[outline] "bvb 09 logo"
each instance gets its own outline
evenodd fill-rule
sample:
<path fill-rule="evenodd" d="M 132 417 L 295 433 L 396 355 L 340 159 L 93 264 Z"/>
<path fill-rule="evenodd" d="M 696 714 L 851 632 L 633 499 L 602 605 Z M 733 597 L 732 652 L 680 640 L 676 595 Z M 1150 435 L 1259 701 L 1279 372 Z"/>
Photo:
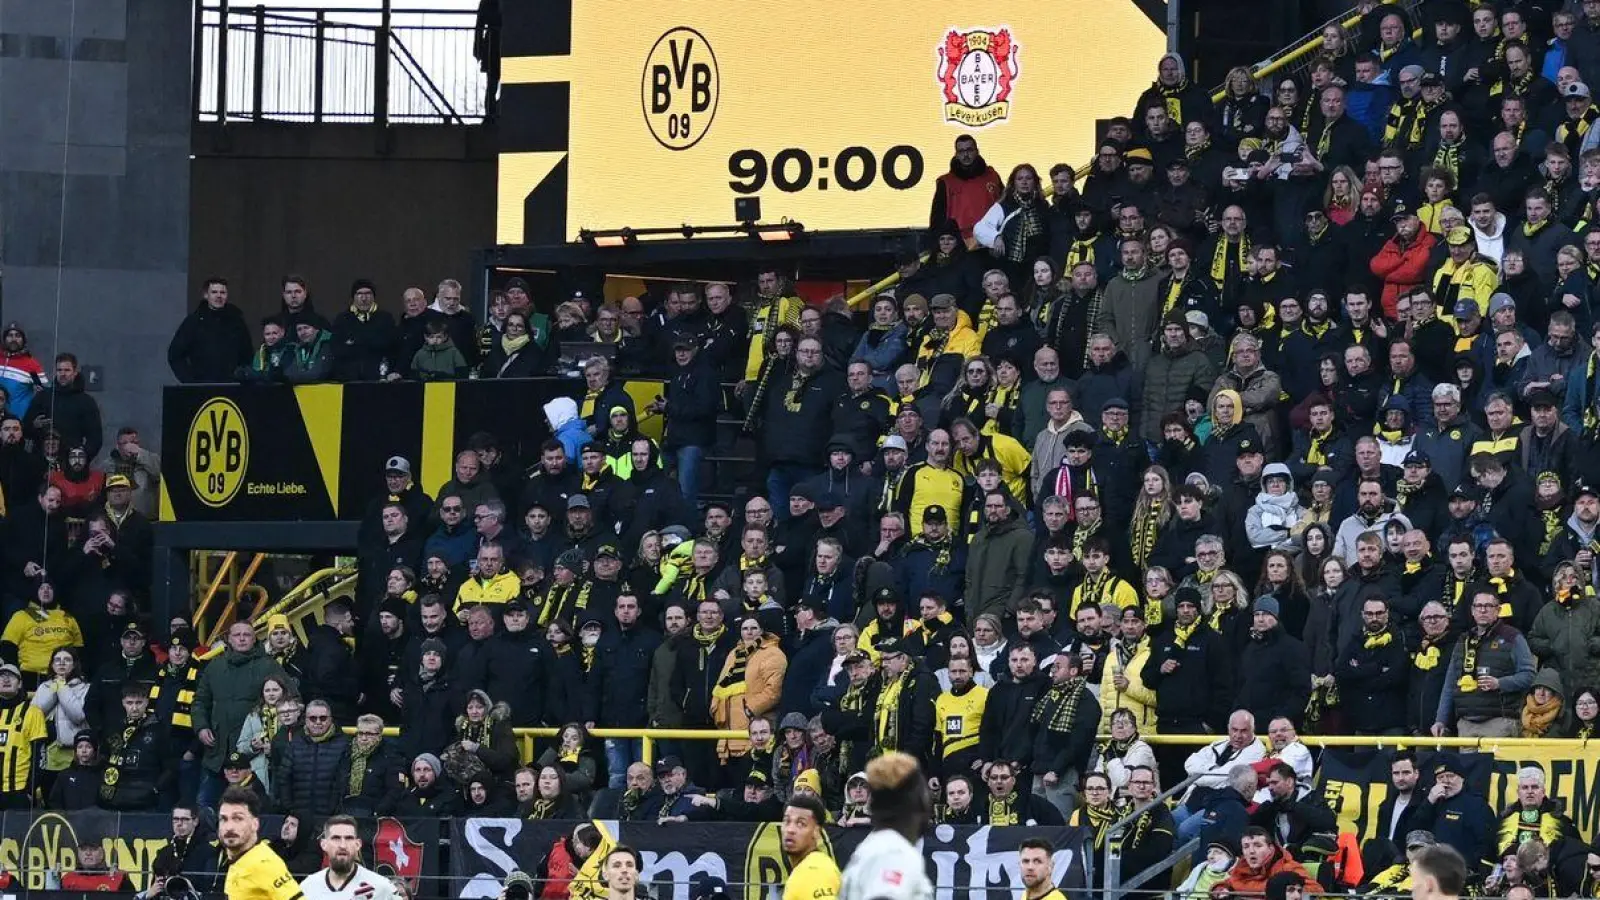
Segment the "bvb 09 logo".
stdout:
<path fill-rule="evenodd" d="M 677 26 L 657 39 L 646 59 L 641 86 L 642 108 L 647 125 L 658 143 L 670 150 L 686 150 L 700 141 L 708 131 L 716 114 L 720 91 L 720 73 L 715 55 L 707 39 L 693 27 Z"/>
<path fill-rule="evenodd" d="M 238 406 L 224 398 L 215 398 L 205 403 L 196 414 L 189 428 L 186 443 L 187 470 L 194 494 L 204 504 L 211 507 L 222 507 L 229 503 L 243 485 L 249 458 L 249 433 L 244 417 Z"/>

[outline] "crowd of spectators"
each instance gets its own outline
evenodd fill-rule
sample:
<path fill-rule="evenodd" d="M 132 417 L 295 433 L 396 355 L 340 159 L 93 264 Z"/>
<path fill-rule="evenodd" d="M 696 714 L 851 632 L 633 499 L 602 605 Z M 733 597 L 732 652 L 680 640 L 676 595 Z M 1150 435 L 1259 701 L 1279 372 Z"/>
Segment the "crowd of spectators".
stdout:
<path fill-rule="evenodd" d="M 1454 846 L 1495 895 L 1593 896 L 1600 863 L 1533 769 L 1519 773 L 1518 801 L 1498 816 L 1463 781 L 1463 757 L 1398 755 L 1375 842 L 1351 852 L 1311 779 L 1314 757 L 1299 734 L 1593 738 L 1600 709 L 1600 324 L 1593 315 L 1600 272 L 1600 115 L 1586 83 L 1600 84 L 1600 0 L 1573 13 L 1537 3 L 1428 4 L 1418 21 L 1397 4 L 1367 3 L 1359 30 L 1330 26 L 1306 75 L 1263 85 L 1236 69 L 1216 104 L 1169 53 L 1130 117 L 1110 120 L 1082 187 L 1071 166 L 1016 164 L 1003 181 L 966 136 L 937 186 L 925 250 L 900 259 L 898 283 L 861 310 L 802 302 L 781 271 L 602 303 L 579 292 L 544 317 L 514 278 L 475 322 L 455 281 L 407 292 L 397 321 L 363 280 L 331 324 L 313 308 L 304 280 L 290 276 L 258 349 L 219 278 L 173 339 L 168 360 L 182 382 L 529 377 L 580 364 L 582 396 L 545 405 L 551 439 L 525 455 L 482 432 L 459 449 L 449 481 L 423 487 L 403 455 L 384 463 L 384 491 L 362 518 L 357 592 L 303 632 L 274 619 L 263 642 L 242 622 L 213 659 L 181 618 L 156 642 L 134 608 L 141 570 L 125 531 L 152 479 L 136 435 L 119 435 L 112 474 L 82 504 L 78 543 L 62 528 L 99 447 L 99 424 L 58 359 L 53 418 L 0 418 L 0 476 L 11 499 L 5 578 L 29 604 L 5 629 L 17 662 L 0 665 L 0 716 L 34 764 L 10 757 L 0 803 L 204 810 L 225 785 L 243 785 L 298 821 L 353 814 L 774 821 L 792 793 L 817 794 L 839 825 L 867 825 L 866 760 L 891 749 L 919 759 L 947 823 L 1088 825 L 1100 856 L 1110 824 L 1166 786 L 1197 775 L 1194 787 L 1143 814 L 1124 840 L 1124 873 L 1150 867 L 1191 834 L 1209 839 L 1192 890 L 1270 894 L 1284 873 L 1309 877 L 1306 890 L 1405 886 L 1408 855 Z M 751 436 L 764 482 L 703 498 L 707 460 L 729 420 Z M 636 740 L 590 738 L 592 728 L 729 729 L 721 741 L 660 741 L 653 766 Z M 621 387 L 619 370 L 661 376 L 662 395 L 642 411 Z M 1197 752 L 1144 740 L 1154 733 L 1216 735 Z M 559 727 L 530 754 L 513 728 Z M 0 374 L 23 370 L 8 328 Z M 660 441 L 638 430 L 644 413 L 665 419 Z M 594 847 L 575 836 L 563 866 Z M 93 614 L 61 611 L 62 592 Z"/>

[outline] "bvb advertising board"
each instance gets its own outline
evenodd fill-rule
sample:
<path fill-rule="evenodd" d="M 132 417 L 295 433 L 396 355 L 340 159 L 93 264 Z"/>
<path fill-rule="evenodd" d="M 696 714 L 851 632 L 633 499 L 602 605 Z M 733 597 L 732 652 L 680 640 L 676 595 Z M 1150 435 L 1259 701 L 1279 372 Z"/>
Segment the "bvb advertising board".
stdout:
<path fill-rule="evenodd" d="M 736 198 L 760 197 L 764 223 L 790 218 L 813 230 L 925 226 L 935 179 L 947 170 L 956 136 L 974 134 L 986 159 L 1004 176 L 1015 163 L 1082 165 L 1091 155 L 1095 119 L 1130 114 L 1138 94 L 1152 81 L 1165 35 L 1132 0 L 994 0 L 979 4 L 941 0 L 689 0 L 644 4 L 631 0 L 568 0 L 506 5 L 499 175 L 498 241 L 507 245 L 571 240 L 582 229 L 732 225 Z"/>

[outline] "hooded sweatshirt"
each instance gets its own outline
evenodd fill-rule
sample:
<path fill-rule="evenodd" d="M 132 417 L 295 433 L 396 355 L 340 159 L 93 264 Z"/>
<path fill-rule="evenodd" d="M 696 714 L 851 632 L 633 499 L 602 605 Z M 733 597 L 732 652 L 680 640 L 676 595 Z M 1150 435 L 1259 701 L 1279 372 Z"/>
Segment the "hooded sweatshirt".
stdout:
<path fill-rule="evenodd" d="M 554 437 L 562 443 L 570 463 L 576 464 L 579 460 L 580 449 L 590 438 L 578 413 L 577 403 L 572 398 L 558 397 L 544 404 L 543 408 Z"/>
<path fill-rule="evenodd" d="M 1298 545 L 1290 532 L 1305 515 L 1305 511 L 1299 504 L 1292 475 L 1287 465 L 1273 462 L 1262 469 L 1263 490 L 1257 493 L 1255 502 L 1246 515 L 1245 531 L 1251 545 L 1259 549 L 1274 548 L 1294 550 Z M 1275 496 L 1265 490 L 1266 480 L 1273 477 L 1282 477 L 1288 481 L 1288 489 L 1284 494 Z"/>

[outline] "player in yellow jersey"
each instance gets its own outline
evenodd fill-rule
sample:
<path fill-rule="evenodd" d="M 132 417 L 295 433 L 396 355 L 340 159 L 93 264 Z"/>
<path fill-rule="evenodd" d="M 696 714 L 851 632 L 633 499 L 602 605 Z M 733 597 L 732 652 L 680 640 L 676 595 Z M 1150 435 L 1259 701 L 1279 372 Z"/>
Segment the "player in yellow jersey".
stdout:
<path fill-rule="evenodd" d="M 285 864 L 259 835 L 260 798 L 253 792 L 245 788 L 231 787 L 223 793 L 219 804 L 217 828 L 227 859 L 225 893 L 229 900 L 302 900 L 303 894 L 298 882 L 289 872 Z"/>
<path fill-rule="evenodd" d="M 835 900 L 839 891 L 841 876 L 839 869 L 823 844 L 823 825 L 827 815 L 824 806 L 815 795 L 796 795 L 791 797 L 785 809 L 781 826 L 782 846 L 792 868 L 784 887 L 782 900 Z"/>
<path fill-rule="evenodd" d="M 1054 882 L 1053 861 L 1053 845 L 1041 838 L 1027 838 L 1019 846 L 1019 865 L 1025 889 L 1022 900 L 1066 900 Z"/>

